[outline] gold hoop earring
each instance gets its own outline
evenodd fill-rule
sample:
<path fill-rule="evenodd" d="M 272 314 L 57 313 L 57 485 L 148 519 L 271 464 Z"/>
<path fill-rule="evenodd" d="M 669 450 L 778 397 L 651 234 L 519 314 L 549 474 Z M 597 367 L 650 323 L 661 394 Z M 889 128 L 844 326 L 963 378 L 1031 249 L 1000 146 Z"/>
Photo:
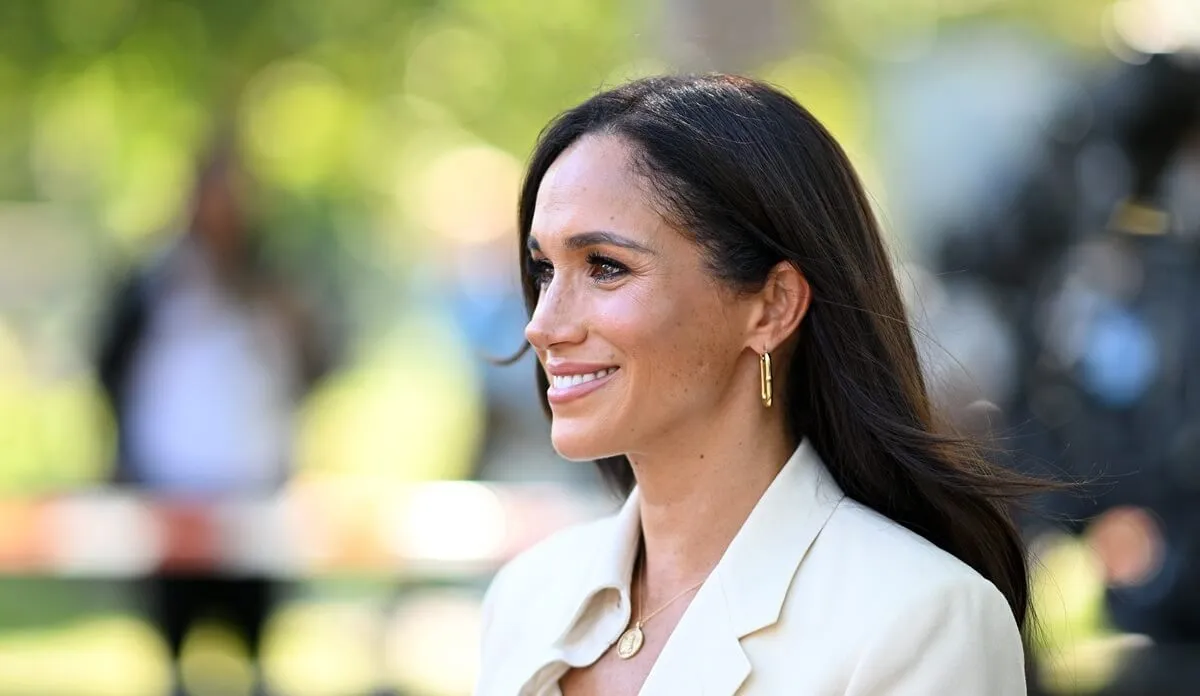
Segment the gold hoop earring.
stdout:
<path fill-rule="evenodd" d="M 773 399 L 772 370 L 770 352 L 764 351 L 760 356 L 760 375 L 761 399 L 764 407 L 768 408 L 772 407 Z"/>

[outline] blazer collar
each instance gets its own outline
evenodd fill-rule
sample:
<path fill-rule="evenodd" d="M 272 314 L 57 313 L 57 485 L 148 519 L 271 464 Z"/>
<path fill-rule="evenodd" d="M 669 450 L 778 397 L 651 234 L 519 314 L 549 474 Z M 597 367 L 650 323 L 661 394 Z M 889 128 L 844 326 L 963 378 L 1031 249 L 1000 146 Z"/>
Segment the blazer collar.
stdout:
<path fill-rule="evenodd" d="M 673 693 L 733 694 L 750 672 L 750 664 L 740 646 L 741 639 L 778 621 L 790 584 L 807 552 L 844 495 L 811 445 L 803 440 L 760 499 L 676 627 L 641 691 L 644 696 Z M 594 528 L 595 535 L 587 540 L 594 562 L 584 565 L 579 584 L 569 595 L 555 643 L 561 646 L 598 592 L 611 588 L 620 592 L 628 612 L 630 581 L 640 536 L 639 492 L 636 487 L 616 515 Z M 691 689 L 682 689 L 680 679 L 690 680 Z"/>
<path fill-rule="evenodd" d="M 640 696 L 667 696 L 680 693 L 732 696 L 751 673 L 751 664 L 741 644 L 742 639 L 778 621 L 791 583 L 810 547 L 844 496 L 812 447 L 803 441 L 756 505 L 709 578 L 688 607 L 657 660 L 640 692 Z"/>
<path fill-rule="evenodd" d="M 725 590 L 732 630 L 740 638 L 773 624 L 778 620 L 787 594 L 801 561 L 844 495 L 811 445 L 805 440 L 800 445 L 755 506 L 714 570 Z"/>

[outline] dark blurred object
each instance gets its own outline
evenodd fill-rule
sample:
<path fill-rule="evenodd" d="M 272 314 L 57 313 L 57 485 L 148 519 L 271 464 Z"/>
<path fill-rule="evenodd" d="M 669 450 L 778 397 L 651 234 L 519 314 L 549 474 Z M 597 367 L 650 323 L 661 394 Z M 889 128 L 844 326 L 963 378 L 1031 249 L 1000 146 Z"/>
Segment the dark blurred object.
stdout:
<path fill-rule="evenodd" d="M 946 233 L 937 263 L 942 270 L 964 273 L 1008 294 L 1027 295 L 1037 290 L 1073 243 L 1106 233 L 1109 218 L 1122 201 L 1154 202 L 1167 167 L 1193 134 L 1200 115 L 1199 55 L 1154 55 L 1141 65 L 1125 65 L 1090 94 L 1083 94 L 1066 105 L 1052 125 L 1039 162 L 1015 180 L 997 182 L 997 193 L 991 207 Z"/>
<path fill-rule="evenodd" d="M 1011 332 L 1016 355 L 1015 380 L 1000 401 L 1007 420 L 1001 445 L 1012 453 L 1014 467 L 1084 483 L 1083 490 L 1051 495 L 1027 524 L 1032 532 L 1048 523 L 1090 535 L 1109 571 L 1108 612 L 1120 629 L 1149 636 L 1157 644 L 1200 645 L 1200 222 L 1195 210 L 1200 191 L 1200 61 L 1195 55 L 1153 55 L 1140 65 L 1124 65 L 1094 90 L 1071 101 L 1052 125 L 1039 161 L 1021 178 L 1001 185 L 993 206 L 947 236 L 938 261 L 939 271 L 988 293 Z M 1149 691 L 1133 686 L 1119 693 L 1176 693 L 1146 675 L 1154 660 L 1127 669 L 1132 684 L 1159 684 Z M 1195 693 L 1197 682 L 1189 678 L 1186 693 Z"/>
<path fill-rule="evenodd" d="M 1123 654 L 1111 682 L 1092 696 L 1192 696 L 1200 683 L 1200 646 L 1179 644 L 1159 644 L 1136 647 Z"/>
<path fill-rule="evenodd" d="M 273 493 L 287 480 L 291 464 L 294 410 L 310 387 L 332 364 L 332 343 L 312 305 L 302 300 L 302 289 L 273 275 L 257 252 L 254 232 L 246 214 L 248 185 L 231 145 L 220 145 L 200 170 L 187 231 L 119 282 L 103 324 L 96 366 L 117 422 L 118 444 L 114 481 L 155 495 L 194 502 L 259 497 Z M 179 562 L 163 566 L 147 587 L 156 621 L 176 659 L 194 622 L 211 612 L 229 620 L 245 639 L 255 659 L 275 587 L 267 578 L 252 574 L 241 577 L 213 576 L 206 568 Z"/>

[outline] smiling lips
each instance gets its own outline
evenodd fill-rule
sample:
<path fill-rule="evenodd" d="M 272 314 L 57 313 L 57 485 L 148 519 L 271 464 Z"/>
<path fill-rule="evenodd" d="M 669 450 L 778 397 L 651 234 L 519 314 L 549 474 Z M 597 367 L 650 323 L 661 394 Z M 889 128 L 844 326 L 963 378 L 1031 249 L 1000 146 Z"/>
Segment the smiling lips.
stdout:
<path fill-rule="evenodd" d="M 551 404 L 562 404 L 582 397 L 598 389 L 609 381 L 611 377 L 619 368 L 615 367 L 607 367 L 588 372 L 578 372 L 573 369 L 565 368 L 550 368 L 548 376 L 550 386 L 547 392 L 547 397 Z"/>

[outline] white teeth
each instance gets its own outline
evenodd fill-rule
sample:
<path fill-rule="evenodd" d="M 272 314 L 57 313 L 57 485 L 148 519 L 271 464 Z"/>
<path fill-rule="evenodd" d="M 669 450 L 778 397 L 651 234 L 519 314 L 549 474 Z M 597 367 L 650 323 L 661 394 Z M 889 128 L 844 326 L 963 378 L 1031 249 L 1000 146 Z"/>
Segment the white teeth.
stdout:
<path fill-rule="evenodd" d="M 553 376 L 551 381 L 554 388 L 559 389 L 564 389 L 595 380 L 615 372 L 617 367 L 603 369 L 593 373 L 559 376 Z"/>

